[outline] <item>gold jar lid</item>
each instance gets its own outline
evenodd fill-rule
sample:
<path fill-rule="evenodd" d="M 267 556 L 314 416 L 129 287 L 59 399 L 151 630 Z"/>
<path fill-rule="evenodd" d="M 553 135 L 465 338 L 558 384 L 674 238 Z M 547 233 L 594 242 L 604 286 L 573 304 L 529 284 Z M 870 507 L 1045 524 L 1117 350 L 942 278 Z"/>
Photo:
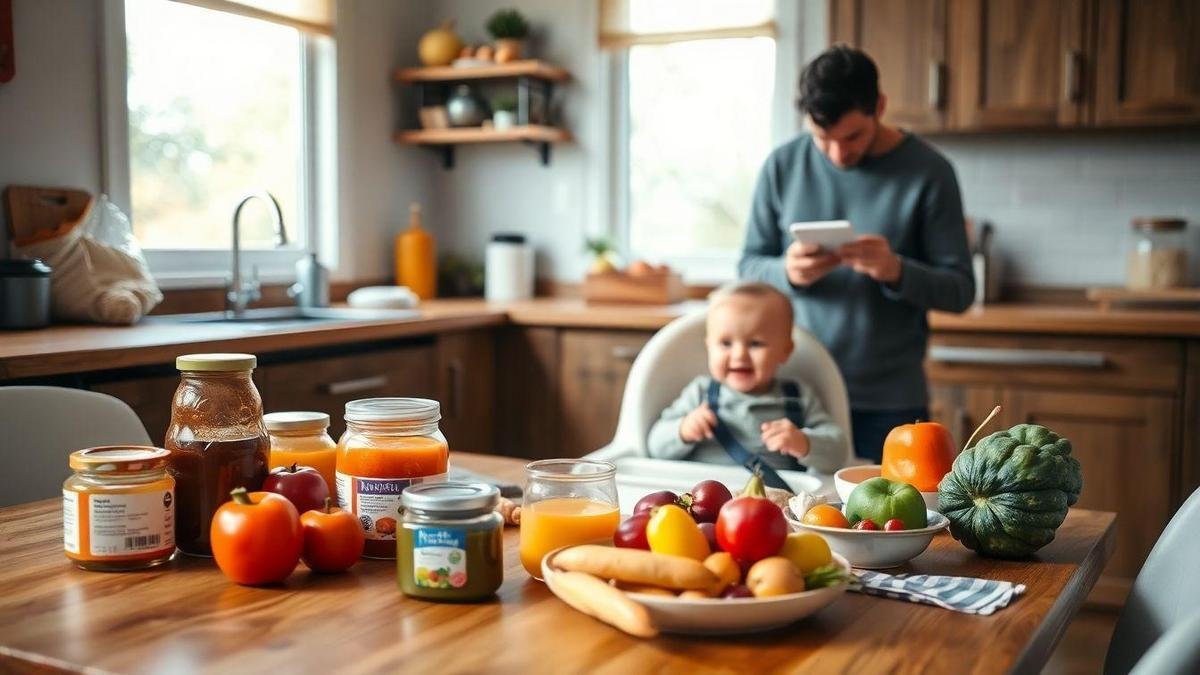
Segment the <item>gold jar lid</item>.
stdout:
<path fill-rule="evenodd" d="M 177 369 L 181 371 L 226 372 L 253 370 L 257 366 L 256 356 L 250 354 L 236 353 L 199 353 L 177 356 L 176 363 Z"/>
<path fill-rule="evenodd" d="M 84 470 L 95 473 L 127 473 L 147 471 L 155 469 L 164 469 L 167 465 L 170 454 L 166 449 L 149 446 L 113 445 L 89 448 L 72 452 L 69 458 L 69 467 L 74 470 Z"/>
<path fill-rule="evenodd" d="M 275 412 L 266 414 L 263 418 L 268 432 L 305 431 L 319 432 L 327 429 L 330 423 L 330 416 L 326 413 L 311 411 L 290 411 L 286 412 Z"/>

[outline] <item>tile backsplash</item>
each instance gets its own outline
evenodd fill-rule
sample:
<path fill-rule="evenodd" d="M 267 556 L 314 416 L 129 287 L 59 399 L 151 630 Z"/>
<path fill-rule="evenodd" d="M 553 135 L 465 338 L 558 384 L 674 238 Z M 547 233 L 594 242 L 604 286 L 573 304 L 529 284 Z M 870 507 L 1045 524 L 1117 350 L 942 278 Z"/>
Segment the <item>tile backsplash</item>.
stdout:
<path fill-rule="evenodd" d="M 1081 133 L 1003 135 L 935 138 L 931 141 L 949 157 L 957 169 L 967 216 L 994 223 L 994 249 L 1003 261 L 1005 283 L 1026 286 L 1061 286 L 1122 285 L 1125 274 L 1125 253 L 1132 237 L 1130 222 L 1134 216 L 1176 216 L 1188 219 L 1192 284 L 1200 284 L 1200 130 L 1175 131 L 1124 131 Z"/>

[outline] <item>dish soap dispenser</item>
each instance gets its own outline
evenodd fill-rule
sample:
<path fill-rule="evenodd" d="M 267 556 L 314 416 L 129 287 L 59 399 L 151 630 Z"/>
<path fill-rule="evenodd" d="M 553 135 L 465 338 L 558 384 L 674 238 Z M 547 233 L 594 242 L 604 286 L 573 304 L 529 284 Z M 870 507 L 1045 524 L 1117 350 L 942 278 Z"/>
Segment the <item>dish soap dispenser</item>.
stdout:
<path fill-rule="evenodd" d="M 410 206 L 409 228 L 397 236 L 395 249 L 396 283 L 409 288 L 422 300 L 435 297 L 437 285 L 436 262 L 436 246 L 432 235 L 421 226 L 421 206 L 414 201 Z"/>

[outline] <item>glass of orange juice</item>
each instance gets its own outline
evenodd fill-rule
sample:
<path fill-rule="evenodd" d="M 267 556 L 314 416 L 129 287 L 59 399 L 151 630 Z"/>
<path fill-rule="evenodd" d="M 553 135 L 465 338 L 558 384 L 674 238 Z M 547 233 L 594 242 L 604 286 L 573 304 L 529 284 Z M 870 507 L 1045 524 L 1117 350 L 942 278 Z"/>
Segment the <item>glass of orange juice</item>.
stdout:
<path fill-rule="evenodd" d="M 530 575 L 541 580 L 541 558 L 555 549 L 578 544 L 602 541 L 610 542 L 620 520 L 615 477 L 615 466 L 609 462 L 579 459 L 547 459 L 526 464 L 526 480 L 520 522 L 520 555 L 523 566 Z"/>

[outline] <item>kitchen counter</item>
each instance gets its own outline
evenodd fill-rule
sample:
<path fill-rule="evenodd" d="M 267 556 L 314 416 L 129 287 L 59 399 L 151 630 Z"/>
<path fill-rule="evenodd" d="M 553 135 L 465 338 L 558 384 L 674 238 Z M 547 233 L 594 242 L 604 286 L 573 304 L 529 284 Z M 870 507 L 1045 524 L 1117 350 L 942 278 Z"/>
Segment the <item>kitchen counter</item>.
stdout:
<path fill-rule="evenodd" d="M 239 351 L 262 353 L 425 335 L 503 324 L 654 331 L 682 314 L 704 308 L 700 300 L 666 306 L 588 305 L 578 298 L 541 298 L 516 303 L 491 303 L 478 299 L 437 300 L 423 304 L 420 318 L 398 321 L 367 321 L 348 323 L 290 324 L 263 329 L 262 324 L 178 324 L 146 321 L 133 327 L 57 326 L 41 330 L 0 332 L 0 380 L 169 363 L 180 353 L 202 351 Z M 961 315 L 932 312 L 929 320 L 934 331 L 1066 334 L 1154 337 L 1200 337 L 1200 312 L 1172 310 L 1120 310 L 1101 312 L 1093 307 L 1026 304 L 1002 304 L 972 309 Z"/>

